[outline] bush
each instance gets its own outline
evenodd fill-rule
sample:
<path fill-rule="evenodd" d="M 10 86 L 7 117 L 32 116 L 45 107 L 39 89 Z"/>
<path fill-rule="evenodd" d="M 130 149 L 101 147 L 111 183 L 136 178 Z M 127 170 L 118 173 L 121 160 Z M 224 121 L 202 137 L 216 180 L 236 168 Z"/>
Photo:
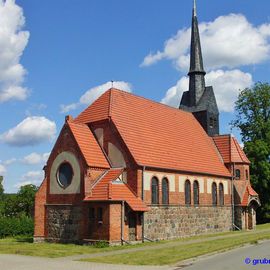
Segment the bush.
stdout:
<path fill-rule="evenodd" d="M 109 243 L 106 241 L 102 241 L 104 240 L 100 241 L 97 241 L 94 245 L 95 248 L 104 248 L 109 247 Z"/>
<path fill-rule="evenodd" d="M 34 223 L 32 218 L 26 216 L 22 216 L 17 218 L 15 217 L 0 217 L 0 238 L 2 238 L 10 236 L 33 236 L 34 227 Z"/>

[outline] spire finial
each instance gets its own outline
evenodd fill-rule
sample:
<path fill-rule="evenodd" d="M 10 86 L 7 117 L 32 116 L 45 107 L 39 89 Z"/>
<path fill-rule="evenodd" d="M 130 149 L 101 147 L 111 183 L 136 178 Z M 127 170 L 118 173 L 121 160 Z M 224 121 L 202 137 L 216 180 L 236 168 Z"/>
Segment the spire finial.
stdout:
<path fill-rule="evenodd" d="M 193 16 L 197 16 L 196 5 L 196 0 L 194 0 L 193 3 Z"/>

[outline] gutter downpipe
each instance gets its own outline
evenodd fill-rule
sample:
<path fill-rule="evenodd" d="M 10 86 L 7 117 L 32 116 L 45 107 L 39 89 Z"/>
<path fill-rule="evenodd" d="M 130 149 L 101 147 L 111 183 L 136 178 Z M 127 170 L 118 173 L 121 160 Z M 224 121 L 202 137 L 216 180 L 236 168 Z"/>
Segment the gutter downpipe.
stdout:
<path fill-rule="evenodd" d="M 144 178 L 145 166 L 143 166 L 142 175 L 142 186 L 141 184 L 142 188 L 142 192 L 141 197 L 143 202 L 144 200 Z M 142 232 L 142 242 L 144 243 L 145 236 L 144 235 L 144 213 L 143 211 L 141 216 Z"/>
<path fill-rule="evenodd" d="M 125 212 L 124 205 L 124 201 L 122 201 L 121 206 L 121 244 L 122 246 L 125 241 L 124 240 L 124 210 Z"/>
<path fill-rule="evenodd" d="M 232 228 L 234 231 L 235 226 L 234 221 L 234 179 L 235 167 L 235 163 L 233 163 L 232 166 L 232 176 L 231 193 L 232 199 L 231 197 L 232 203 Z"/>

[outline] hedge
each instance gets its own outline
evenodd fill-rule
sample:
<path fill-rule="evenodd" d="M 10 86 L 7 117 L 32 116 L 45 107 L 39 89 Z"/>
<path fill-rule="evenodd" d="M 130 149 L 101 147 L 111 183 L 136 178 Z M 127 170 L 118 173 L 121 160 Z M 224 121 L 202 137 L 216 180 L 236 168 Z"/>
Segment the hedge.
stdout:
<path fill-rule="evenodd" d="M 4 217 L 0 217 L 0 238 L 2 238 L 10 236 L 33 236 L 34 227 L 34 223 L 32 218 L 26 216 L 22 216 L 20 217 L 14 217 L 10 218 Z"/>

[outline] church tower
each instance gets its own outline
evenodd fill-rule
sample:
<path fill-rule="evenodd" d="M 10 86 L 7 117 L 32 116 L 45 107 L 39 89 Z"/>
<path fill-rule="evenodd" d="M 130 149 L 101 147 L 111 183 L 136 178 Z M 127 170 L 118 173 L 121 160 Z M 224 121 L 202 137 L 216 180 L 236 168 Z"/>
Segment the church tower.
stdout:
<path fill-rule="evenodd" d="M 200 40 L 196 7 L 196 0 L 194 0 L 192 15 L 191 39 L 190 56 L 190 67 L 188 75 L 189 77 L 189 90 L 183 93 L 179 108 L 186 111 L 192 112 L 201 125 L 209 136 L 219 135 L 219 113 L 214 93 L 212 86 L 205 87 L 205 76 L 206 72 L 204 71 L 202 54 Z"/>

